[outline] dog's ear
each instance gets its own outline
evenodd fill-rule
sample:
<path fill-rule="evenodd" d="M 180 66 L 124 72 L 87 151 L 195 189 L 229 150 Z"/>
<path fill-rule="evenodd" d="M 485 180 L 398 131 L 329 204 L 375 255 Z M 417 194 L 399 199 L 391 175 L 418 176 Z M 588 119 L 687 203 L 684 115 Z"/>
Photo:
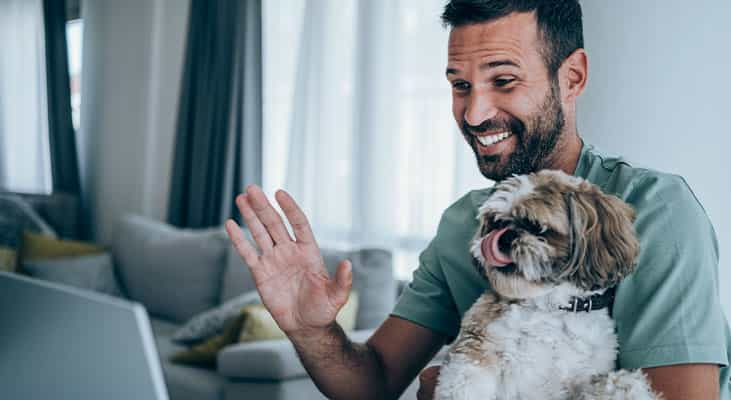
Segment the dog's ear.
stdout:
<path fill-rule="evenodd" d="M 569 249 L 571 256 L 562 274 L 562 278 L 567 278 L 586 290 L 614 286 L 633 271 L 639 251 L 639 244 L 633 227 L 634 211 L 631 207 L 617 197 L 600 192 L 598 188 L 592 186 L 585 190 L 564 195 L 571 230 L 569 241 Z"/>

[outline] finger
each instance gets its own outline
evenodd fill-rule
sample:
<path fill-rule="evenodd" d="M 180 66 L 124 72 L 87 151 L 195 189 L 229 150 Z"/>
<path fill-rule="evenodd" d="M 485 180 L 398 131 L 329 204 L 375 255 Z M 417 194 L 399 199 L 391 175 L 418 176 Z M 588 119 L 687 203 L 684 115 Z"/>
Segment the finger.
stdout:
<path fill-rule="evenodd" d="M 431 366 L 426 368 L 419 374 L 419 378 L 421 382 L 431 382 L 437 379 L 439 375 L 440 371 L 440 366 L 436 365 Z"/>
<path fill-rule="evenodd" d="M 419 388 L 417 394 L 417 399 L 433 399 L 435 392 L 436 385 L 438 377 L 440 370 L 440 366 L 432 366 L 423 370 L 419 375 Z"/>
<path fill-rule="evenodd" d="M 245 237 L 241 229 L 235 221 L 228 219 L 224 225 L 228 235 L 239 255 L 244 259 L 246 263 L 250 268 L 255 269 L 258 267 L 259 259 L 258 253 Z"/>
<path fill-rule="evenodd" d="M 280 190 L 275 193 L 275 198 L 285 214 L 286 217 L 292 227 L 296 240 L 300 243 L 307 244 L 316 244 L 316 242 L 307 218 L 303 211 L 289 194 L 283 190 Z"/>
<path fill-rule="evenodd" d="M 236 203 L 247 226 L 254 240 L 262 251 L 269 250 L 273 247 L 274 243 L 268 232 L 257 216 L 249 203 L 247 195 L 243 194 L 236 197 Z"/>
<path fill-rule="evenodd" d="M 252 185 L 247 188 L 247 198 L 251 207 L 260 221 L 264 224 L 269 234 L 275 243 L 284 243 L 292 240 L 287 231 L 280 215 L 271 205 L 266 196 L 260 188 L 255 185 Z"/>
<path fill-rule="evenodd" d="M 341 306 L 346 303 L 352 286 L 352 265 L 349 260 L 343 260 L 338 265 L 336 271 L 334 283 L 332 288 L 334 297 L 337 304 Z"/>

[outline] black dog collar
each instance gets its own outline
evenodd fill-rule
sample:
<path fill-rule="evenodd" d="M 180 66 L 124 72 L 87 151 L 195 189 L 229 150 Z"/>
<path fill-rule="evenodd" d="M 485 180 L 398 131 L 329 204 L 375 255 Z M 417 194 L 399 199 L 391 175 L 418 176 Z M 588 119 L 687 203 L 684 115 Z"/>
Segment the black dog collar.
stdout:
<path fill-rule="evenodd" d="M 567 307 L 562 306 L 558 309 L 571 312 L 588 312 L 605 308 L 609 308 L 611 316 L 611 310 L 615 295 L 615 291 L 614 288 L 610 288 L 603 293 L 584 298 L 572 297 Z"/>

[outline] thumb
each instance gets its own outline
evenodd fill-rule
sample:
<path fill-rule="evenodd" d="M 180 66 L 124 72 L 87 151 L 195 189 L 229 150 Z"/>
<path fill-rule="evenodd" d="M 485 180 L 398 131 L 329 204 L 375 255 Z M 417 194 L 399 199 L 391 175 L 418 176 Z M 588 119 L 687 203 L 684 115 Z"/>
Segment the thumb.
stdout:
<path fill-rule="evenodd" d="M 343 305 L 347 301 L 352 285 L 352 263 L 348 260 L 343 260 L 338 265 L 336 270 L 334 290 L 335 298 L 338 304 Z"/>

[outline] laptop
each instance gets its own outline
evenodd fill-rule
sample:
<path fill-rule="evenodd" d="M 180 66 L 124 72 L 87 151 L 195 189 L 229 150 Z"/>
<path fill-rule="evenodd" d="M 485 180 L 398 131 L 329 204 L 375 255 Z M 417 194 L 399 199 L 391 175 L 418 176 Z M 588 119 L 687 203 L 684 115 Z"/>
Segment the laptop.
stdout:
<path fill-rule="evenodd" d="M 10 273 L 0 272 L 0 398 L 9 400 L 62 399 L 85 400 L 89 399 L 126 400 L 169 400 L 148 317 L 144 308 L 138 304 L 100 294 L 42 281 Z"/>

